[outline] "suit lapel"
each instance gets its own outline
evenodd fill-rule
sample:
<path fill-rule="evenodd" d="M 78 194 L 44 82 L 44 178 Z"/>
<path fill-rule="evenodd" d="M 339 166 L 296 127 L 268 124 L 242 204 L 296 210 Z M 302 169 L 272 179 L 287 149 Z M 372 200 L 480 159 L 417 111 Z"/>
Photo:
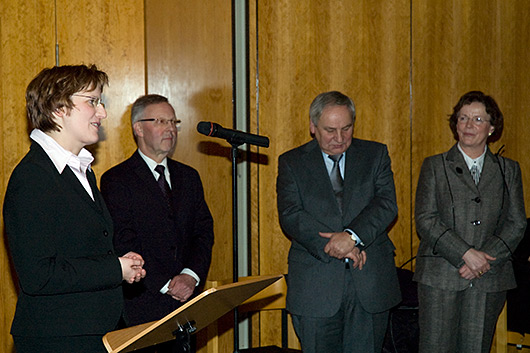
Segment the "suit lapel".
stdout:
<path fill-rule="evenodd" d="M 181 199 L 180 195 L 182 186 L 185 183 L 181 180 L 182 176 L 179 172 L 179 167 L 177 162 L 172 160 L 168 158 L 167 163 L 170 174 L 171 184 L 171 192 L 172 202 L 174 209 L 178 209 L 178 204 Z"/>
<path fill-rule="evenodd" d="M 341 211 L 335 197 L 329 175 L 323 157 L 322 152 L 316 140 L 309 144 L 308 145 L 307 153 L 302 156 L 302 161 L 304 168 L 307 172 L 311 181 L 309 185 L 315 185 L 313 190 L 316 199 L 323 200 L 323 204 L 322 207 L 327 207 L 324 205 L 331 205 L 337 210 L 334 213 L 341 215 Z"/>
<path fill-rule="evenodd" d="M 485 157 L 483 168 L 481 173 L 479 185 L 479 189 L 481 189 L 493 181 L 496 177 L 497 173 L 499 170 L 498 160 L 491 152 L 488 147 Z"/>
<path fill-rule="evenodd" d="M 465 160 L 456 144 L 447 152 L 446 160 L 448 163 L 448 168 L 455 173 L 462 183 L 470 188 L 477 189 L 482 189 L 485 185 L 489 184 L 496 175 L 498 168 L 498 161 L 487 147 L 483 167 L 480 176 L 478 187 L 474 182 Z"/>
<path fill-rule="evenodd" d="M 346 207 L 350 202 L 355 202 L 355 200 L 352 200 L 356 183 L 360 181 L 355 176 L 359 173 L 358 167 L 360 166 L 359 159 L 360 158 L 358 149 L 355 143 L 355 139 L 353 139 L 352 143 L 346 152 L 346 158 L 344 172 L 344 189 L 343 202 Z M 347 206 L 345 209 L 349 209 Z"/>
<path fill-rule="evenodd" d="M 87 177 L 89 181 L 92 191 L 94 198 L 94 203 L 98 212 L 102 214 L 105 221 L 112 230 L 113 228 L 113 223 L 112 218 L 108 210 L 101 194 L 97 186 L 97 183 L 94 172 L 90 169 L 91 170 L 87 170 Z"/>
<path fill-rule="evenodd" d="M 462 155 L 456 144 L 446 153 L 447 168 L 454 173 L 461 183 L 475 190 L 478 188 L 476 186 L 469 170 L 463 156 Z"/>
<path fill-rule="evenodd" d="M 87 169 L 87 178 L 89 182 L 92 192 L 94 199 L 93 203 L 94 202 L 98 210 L 103 211 L 106 207 L 99 191 L 94 173 L 91 169 Z"/>
<path fill-rule="evenodd" d="M 82 201 L 88 204 L 88 205 L 99 213 L 101 213 L 102 209 L 101 205 L 97 197 L 98 192 L 93 172 L 89 172 L 87 169 L 87 178 L 91 187 L 94 198 L 94 200 L 92 199 L 79 180 L 67 164 L 61 175 L 66 185 L 67 185 L 77 194 L 78 194 Z"/>
<path fill-rule="evenodd" d="M 55 166 L 43 148 L 36 142 L 32 140 L 31 150 L 34 150 L 36 154 L 41 155 L 38 159 L 38 163 L 42 165 L 43 168 L 52 170 L 57 177 L 57 181 L 62 187 L 71 189 L 74 193 L 78 194 L 81 199 L 96 210 L 100 211 L 101 209 L 97 206 L 69 166 L 66 166 L 61 174 L 59 174 Z M 87 172 L 87 177 L 94 194 L 94 190 L 98 188 L 92 173 L 93 183 L 91 181 Z"/>
<path fill-rule="evenodd" d="M 165 200 L 164 202 L 165 197 L 156 180 L 152 172 L 147 164 L 140 155 L 137 150 L 133 155 L 131 159 L 131 167 L 138 177 L 142 180 L 142 184 L 146 187 L 151 195 L 157 195 L 157 199 L 163 204 L 167 207 Z M 170 173 L 172 184 L 172 191 L 173 189 L 173 177 L 170 169 Z"/>

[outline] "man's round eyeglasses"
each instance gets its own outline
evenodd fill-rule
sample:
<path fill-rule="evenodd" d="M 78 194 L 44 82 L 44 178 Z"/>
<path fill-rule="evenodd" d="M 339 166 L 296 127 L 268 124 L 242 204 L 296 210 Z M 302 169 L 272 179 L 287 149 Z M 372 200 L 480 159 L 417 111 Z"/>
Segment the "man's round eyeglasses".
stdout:
<path fill-rule="evenodd" d="M 136 121 L 143 122 L 153 122 L 155 125 L 160 126 L 168 126 L 168 125 L 172 127 L 179 128 L 181 121 L 182 120 L 175 119 L 171 119 L 151 118 L 148 118 L 144 119 L 140 119 Z"/>
<path fill-rule="evenodd" d="M 105 109 L 105 105 L 101 98 L 94 96 L 85 95 L 79 94 L 73 94 L 73 96 L 76 96 L 85 98 L 89 99 L 88 102 L 91 106 L 95 108 L 101 106 Z"/>

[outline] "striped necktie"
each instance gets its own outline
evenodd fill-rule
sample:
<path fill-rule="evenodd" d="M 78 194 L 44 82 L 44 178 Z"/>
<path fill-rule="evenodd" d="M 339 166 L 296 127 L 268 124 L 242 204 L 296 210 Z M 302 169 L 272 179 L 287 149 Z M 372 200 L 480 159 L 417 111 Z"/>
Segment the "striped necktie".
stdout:
<path fill-rule="evenodd" d="M 339 163 L 342 157 L 342 153 L 338 155 L 333 155 L 327 156 L 332 159 L 334 164 L 330 173 L 330 179 L 339 207 L 342 212 L 343 191 L 343 187 L 344 183 L 340 171 Z"/>
<path fill-rule="evenodd" d="M 480 173 L 478 169 L 477 165 L 473 165 L 470 170 L 472 177 L 476 185 L 478 185 L 480 177 Z"/>
<path fill-rule="evenodd" d="M 163 194 L 167 204 L 171 209 L 171 190 L 165 176 L 165 167 L 162 165 L 158 165 L 155 167 L 155 171 L 160 174 L 159 175 L 157 182 Z"/>

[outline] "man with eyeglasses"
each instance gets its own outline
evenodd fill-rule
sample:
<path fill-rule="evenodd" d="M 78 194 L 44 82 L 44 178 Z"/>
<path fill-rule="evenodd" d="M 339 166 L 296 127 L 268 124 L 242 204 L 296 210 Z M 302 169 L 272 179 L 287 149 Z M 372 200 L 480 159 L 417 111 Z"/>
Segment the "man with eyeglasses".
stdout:
<path fill-rule="evenodd" d="M 173 108 L 164 96 L 150 94 L 138 98 L 131 107 L 131 123 L 138 148 L 129 159 L 107 171 L 101 178 L 101 190 L 114 222 L 116 251 L 120 254 L 126 250 L 142 249 L 146 270 L 149 274 L 140 285 L 132 286 L 125 291 L 125 310 L 124 317 L 127 327 L 161 319 L 198 293 L 205 282 L 211 260 L 211 251 L 213 244 L 213 219 L 204 198 L 203 187 L 198 172 L 189 166 L 168 158 L 176 144 L 179 124 Z M 157 352 L 181 352 L 181 343 L 170 342 L 166 347 L 156 347 Z"/>

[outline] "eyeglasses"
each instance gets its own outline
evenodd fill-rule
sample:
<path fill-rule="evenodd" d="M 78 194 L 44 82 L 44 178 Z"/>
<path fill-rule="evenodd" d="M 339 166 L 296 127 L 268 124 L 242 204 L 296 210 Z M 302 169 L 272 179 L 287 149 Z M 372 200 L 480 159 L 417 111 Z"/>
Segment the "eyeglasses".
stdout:
<path fill-rule="evenodd" d="M 169 126 L 174 127 L 178 129 L 180 126 L 181 120 L 175 119 L 171 119 L 151 118 L 148 118 L 144 119 L 140 119 L 136 121 L 141 122 L 153 122 L 157 126 Z"/>
<path fill-rule="evenodd" d="M 89 99 L 88 102 L 91 106 L 95 108 L 101 106 L 105 109 L 105 105 L 101 98 L 95 96 L 91 96 L 78 94 L 73 94 L 73 96 L 84 97 L 82 98 L 87 98 Z"/>
<path fill-rule="evenodd" d="M 471 120 L 472 124 L 479 126 L 485 123 L 491 122 L 489 121 L 491 120 L 487 120 L 479 116 L 470 117 L 463 115 L 458 117 L 457 118 L 457 122 L 460 124 L 467 124 L 467 122 Z"/>

